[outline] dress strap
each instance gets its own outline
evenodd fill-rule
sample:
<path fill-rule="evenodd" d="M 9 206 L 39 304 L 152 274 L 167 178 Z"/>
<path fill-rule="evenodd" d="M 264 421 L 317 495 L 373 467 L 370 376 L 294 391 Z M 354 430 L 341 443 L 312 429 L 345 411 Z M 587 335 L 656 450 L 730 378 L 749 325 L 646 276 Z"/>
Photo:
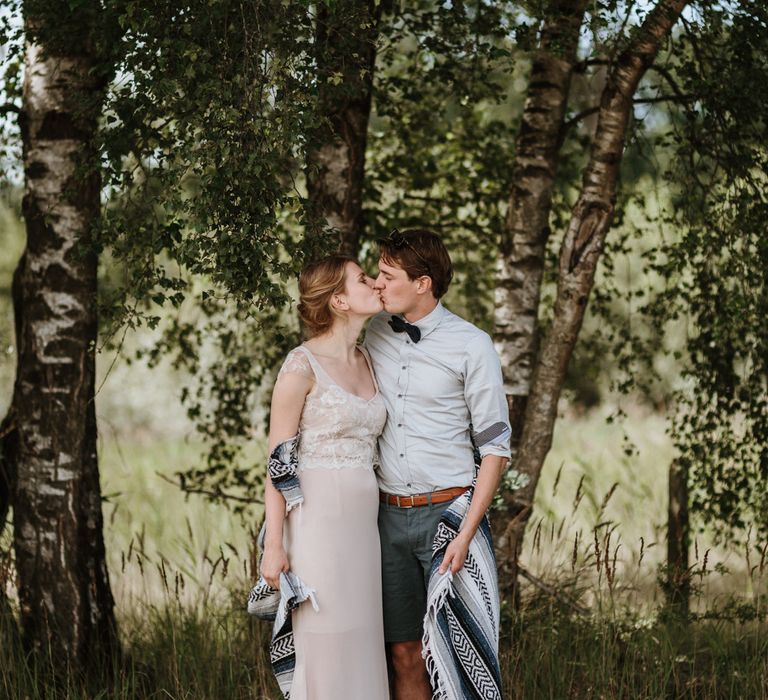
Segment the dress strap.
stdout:
<path fill-rule="evenodd" d="M 315 372 L 310 360 L 306 353 L 298 352 L 295 347 L 287 355 L 278 373 L 278 378 L 284 374 L 293 374 L 301 376 L 316 382 Z"/>
<path fill-rule="evenodd" d="M 314 356 L 310 349 L 302 344 L 294 349 L 302 351 L 303 355 L 307 358 L 314 373 L 316 381 L 320 384 L 321 378 L 332 383 L 332 379 L 323 368 L 322 366 Z"/>

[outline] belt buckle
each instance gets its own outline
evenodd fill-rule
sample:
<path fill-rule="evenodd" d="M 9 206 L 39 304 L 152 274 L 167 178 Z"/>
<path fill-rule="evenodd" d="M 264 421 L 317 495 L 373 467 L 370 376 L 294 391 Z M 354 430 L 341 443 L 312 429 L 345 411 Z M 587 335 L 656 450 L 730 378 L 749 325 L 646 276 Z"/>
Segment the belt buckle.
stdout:
<path fill-rule="evenodd" d="M 397 506 L 403 508 L 412 508 L 414 507 L 413 496 L 406 496 L 402 497 L 399 495 L 396 496 L 397 502 Z M 410 503 L 409 505 L 401 504 L 401 498 L 406 499 L 410 499 Z"/>

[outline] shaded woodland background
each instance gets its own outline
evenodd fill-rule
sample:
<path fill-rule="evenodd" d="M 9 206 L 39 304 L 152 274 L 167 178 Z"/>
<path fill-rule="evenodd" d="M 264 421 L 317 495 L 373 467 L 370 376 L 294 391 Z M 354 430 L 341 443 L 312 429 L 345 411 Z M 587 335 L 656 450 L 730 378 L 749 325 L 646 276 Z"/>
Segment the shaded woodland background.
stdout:
<path fill-rule="evenodd" d="M 313 257 L 342 247 L 375 271 L 375 238 L 396 227 L 427 225 L 445 236 L 458 272 L 445 304 L 492 333 L 502 360 L 515 438 L 513 467 L 527 478 L 505 483 L 492 514 L 503 594 L 505 683 L 512 697 L 765 697 L 765 590 L 768 453 L 765 104 L 768 97 L 768 9 L 752 2 L 371 2 L 105 2 L 4 1 L 0 239 L 0 523 L 2 684 L 7 696 L 277 697 L 265 655 L 267 629 L 245 618 L 243 601 L 256 569 L 251 540 L 261 515 L 267 401 L 276 364 L 301 337 L 292 304 L 297 273 Z"/>

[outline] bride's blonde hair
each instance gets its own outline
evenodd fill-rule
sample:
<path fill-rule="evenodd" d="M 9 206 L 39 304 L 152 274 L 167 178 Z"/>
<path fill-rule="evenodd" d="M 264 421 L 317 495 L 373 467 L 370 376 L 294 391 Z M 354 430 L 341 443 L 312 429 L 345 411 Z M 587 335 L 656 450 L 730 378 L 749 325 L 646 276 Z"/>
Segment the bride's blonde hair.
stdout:
<path fill-rule="evenodd" d="M 337 254 L 328 256 L 312 263 L 303 270 L 299 279 L 299 290 L 300 300 L 298 306 L 298 311 L 305 328 L 308 337 L 313 337 L 329 331 L 336 316 L 331 304 L 332 295 L 343 292 L 345 288 L 345 271 L 348 262 L 358 263 L 355 258 L 345 255 Z"/>

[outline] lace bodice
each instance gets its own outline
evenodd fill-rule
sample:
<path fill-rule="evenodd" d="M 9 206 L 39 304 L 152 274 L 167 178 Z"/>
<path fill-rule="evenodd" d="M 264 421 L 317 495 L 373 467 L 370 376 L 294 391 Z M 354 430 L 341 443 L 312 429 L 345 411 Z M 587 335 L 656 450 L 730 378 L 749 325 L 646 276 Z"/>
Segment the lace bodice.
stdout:
<path fill-rule="evenodd" d="M 328 468 L 372 468 L 375 460 L 377 439 L 383 428 L 386 420 L 386 410 L 374 377 L 376 392 L 370 400 L 366 400 L 341 388 L 325 371 L 308 348 L 303 345 L 291 350 L 281 368 L 280 373 L 292 373 L 313 378 L 316 384 L 307 396 L 299 424 L 300 436 L 298 458 L 299 470 L 321 467 Z M 366 361 L 371 365 L 366 354 Z"/>

